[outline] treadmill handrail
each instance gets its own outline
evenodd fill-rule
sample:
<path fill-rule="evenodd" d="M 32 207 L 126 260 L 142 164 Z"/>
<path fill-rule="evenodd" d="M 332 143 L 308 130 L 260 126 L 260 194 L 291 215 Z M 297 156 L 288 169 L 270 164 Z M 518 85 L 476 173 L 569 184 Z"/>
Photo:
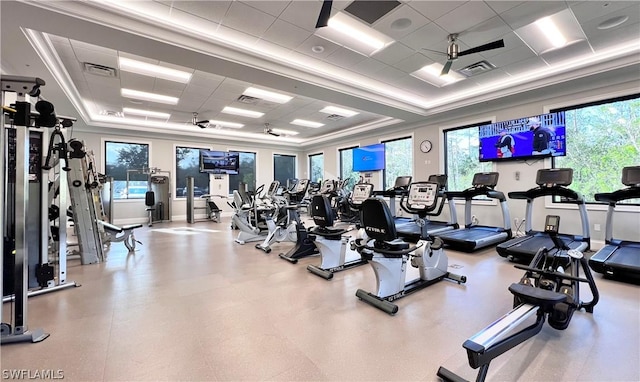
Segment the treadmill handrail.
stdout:
<path fill-rule="evenodd" d="M 523 199 L 530 200 L 544 196 L 560 196 L 571 200 L 562 202 L 571 203 L 584 203 L 584 197 L 575 191 L 562 186 L 553 186 L 551 187 L 536 187 L 523 192 L 524 191 L 516 191 L 507 193 L 510 199 Z"/>
<path fill-rule="evenodd" d="M 617 202 L 630 199 L 640 198 L 640 187 L 634 186 L 626 188 L 607 193 L 596 193 L 594 196 L 596 201 L 612 203 L 615 205 Z"/>
<path fill-rule="evenodd" d="M 449 198 L 463 198 L 466 200 L 470 200 L 476 196 L 486 196 L 493 199 L 497 199 L 501 201 L 506 200 L 504 193 L 496 190 L 492 188 L 485 186 L 478 187 L 473 187 L 466 189 L 462 191 L 447 191 L 445 195 Z"/>

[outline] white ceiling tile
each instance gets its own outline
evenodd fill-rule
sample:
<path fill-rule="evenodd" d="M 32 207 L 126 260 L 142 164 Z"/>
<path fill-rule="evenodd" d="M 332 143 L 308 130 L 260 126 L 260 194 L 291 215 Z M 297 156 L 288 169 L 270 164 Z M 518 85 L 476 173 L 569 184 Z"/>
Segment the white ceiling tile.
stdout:
<path fill-rule="evenodd" d="M 434 61 L 421 53 L 416 53 L 393 65 L 394 67 L 403 71 L 407 73 L 411 73 L 421 68 L 434 62 Z"/>
<path fill-rule="evenodd" d="M 463 32 L 471 28 L 496 16 L 496 13 L 483 2 L 477 1 L 470 1 L 435 20 L 436 24 L 451 33 L 458 33 Z"/>
<path fill-rule="evenodd" d="M 561 11 L 567 8 L 566 3 L 562 1 L 527 1 L 500 14 L 502 19 L 514 30 L 531 23 L 538 19 Z"/>
<path fill-rule="evenodd" d="M 593 48 L 597 51 L 609 48 L 611 48 L 611 41 L 615 41 L 618 43 L 637 41 L 640 39 L 640 3 L 637 3 L 633 6 L 592 19 L 582 24 L 583 30 Z M 617 16 L 628 16 L 629 18 L 625 23 L 613 28 L 604 30 L 598 29 L 598 25 L 604 21 Z"/>
<path fill-rule="evenodd" d="M 570 59 L 573 59 L 580 56 L 588 57 L 592 55 L 593 53 L 589 44 L 585 41 L 581 41 L 570 45 L 541 55 L 542 58 L 551 65 L 557 64 Z"/>
<path fill-rule="evenodd" d="M 241 1 L 247 5 L 257 9 L 270 15 L 278 17 L 284 10 L 288 5 L 290 1 L 286 1 L 278 0 L 280 1 L 262 0 L 254 0 L 250 1 Z"/>
<path fill-rule="evenodd" d="M 95 50 L 80 48 L 74 48 L 75 55 L 78 61 L 96 64 L 113 68 L 118 68 L 118 64 L 117 57 L 115 51 L 107 53 Z"/>
<path fill-rule="evenodd" d="M 498 68 L 491 71 L 477 75 L 467 79 L 467 81 L 472 81 L 479 85 L 491 84 L 507 80 L 511 78 L 506 72 L 499 68 Z"/>
<path fill-rule="evenodd" d="M 315 27 L 322 3 L 318 1 L 291 1 L 285 10 L 281 13 L 279 18 L 311 32 L 315 31 Z M 332 14 L 335 14 L 336 10 L 335 3 L 332 9 Z"/>
<path fill-rule="evenodd" d="M 525 46 L 520 46 L 520 47 L 506 51 L 500 54 L 495 55 L 487 59 L 491 63 L 498 67 L 502 67 L 521 61 L 529 59 L 533 59 L 537 57 L 537 56 L 532 50 Z"/>
<path fill-rule="evenodd" d="M 491 8 L 497 13 L 500 14 L 519 5 L 523 3 L 523 1 L 503 1 L 500 0 L 496 1 L 486 1 L 487 5 Z"/>
<path fill-rule="evenodd" d="M 398 42 L 395 42 L 384 49 L 374 54 L 372 57 L 388 65 L 392 65 L 414 54 L 415 50 L 410 48 L 403 44 Z"/>
<path fill-rule="evenodd" d="M 70 42 L 74 50 L 80 49 L 91 50 L 101 53 L 109 55 L 116 55 L 116 51 L 112 49 L 99 46 L 91 44 L 76 40 L 70 40 Z"/>
<path fill-rule="evenodd" d="M 326 61 L 338 66 L 346 68 L 350 68 L 356 65 L 366 59 L 366 57 L 360 54 L 345 48 L 341 47 L 326 58 Z"/>
<path fill-rule="evenodd" d="M 570 6 L 577 20 L 581 23 L 597 18 L 601 18 L 605 20 L 616 15 L 620 14 L 620 11 L 626 8 L 630 11 L 632 7 L 640 7 L 640 4 L 636 1 L 583 1 Z M 633 12 L 625 14 L 633 16 Z M 635 11 L 636 15 L 639 11 Z"/>
<path fill-rule="evenodd" d="M 433 49 L 434 44 L 436 44 L 446 40 L 446 38 L 449 33 L 436 24 L 434 23 L 430 23 L 401 39 L 399 42 L 415 50 L 419 50 L 423 48 L 429 48 Z"/>
<path fill-rule="evenodd" d="M 184 110 L 192 110 L 196 111 L 200 109 L 201 106 L 204 102 L 206 98 L 205 97 L 201 97 L 195 94 L 185 94 L 180 98 L 177 106 Z M 198 117 L 204 117 L 203 115 Z"/>
<path fill-rule="evenodd" d="M 390 66 L 388 66 L 375 73 L 375 77 L 379 80 L 391 84 L 396 80 L 402 78 L 407 75 L 406 73 Z"/>
<path fill-rule="evenodd" d="M 183 83 L 156 78 L 153 91 L 154 92 L 161 94 L 173 93 L 178 92 L 182 93 L 186 89 L 187 85 Z"/>
<path fill-rule="evenodd" d="M 230 7 L 232 1 L 223 1 L 219 0 L 213 1 L 184 1 L 180 0 L 171 2 L 171 7 L 183 11 L 192 15 L 219 23 L 224 18 Z"/>
<path fill-rule="evenodd" d="M 412 92 L 412 93 L 421 94 L 426 91 L 428 87 L 432 87 L 425 82 L 420 80 L 413 76 L 407 75 L 407 76 L 400 78 L 395 81 L 395 85 L 403 89 L 404 90 Z"/>
<path fill-rule="evenodd" d="M 306 30 L 296 26 L 288 22 L 280 20 L 276 20 L 263 35 L 262 38 L 266 39 L 272 42 L 290 49 L 294 49 L 304 42 L 312 33 Z"/>
<path fill-rule="evenodd" d="M 463 42 L 467 45 L 471 47 L 479 46 L 490 42 L 498 40 L 504 35 L 513 31 L 511 29 L 498 15 L 477 25 L 458 35 L 458 40 Z"/>
<path fill-rule="evenodd" d="M 466 3 L 466 1 L 429 1 L 415 0 L 408 3 L 409 6 L 413 8 L 424 16 L 430 20 L 435 20 L 448 13 L 452 11 L 458 7 Z"/>
<path fill-rule="evenodd" d="M 351 68 L 351 70 L 366 75 L 370 75 L 380 70 L 387 65 L 373 58 L 366 58 L 365 60 L 360 62 L 357 66 Z"/>
<path fill-rule="evenodd" d="M 121 71 L 119 71 L 120 79 L 120 83 L 122 87 L 142 91 L 148 92 L 152 92 L 155 84 L 155 78 Z M 87 73 L 87 78 L 89 76 Z"/>
<path fill-rule="evenodd" d="M 516 76 L 528 73 L 533 71 L 544 70 L 550 66 L 540 58 L 536 57 L 537 58 L 530 59 L 507 65 L 501 68 L 506 72 L 512 75 L 512 76 Z"/>
<path fill-rule="evenodd" d="M 255 8 L 250 7 L 243 3 L 239 2 L 233 2 L 230 7 L 225 18 L 223 19 L 222 24 L 228 27 L 244 33 L 256 36 L 262 36 L 267 29 L 272 25 L 276 18 Z"/>
<path fill-rule="evenodd" d="M 312 35 L 307 39 L 295 49 L 296 51 L 315 58 L 322 59 L 326 58 L 340 47 L 340 46 L 329 41 L 314 35 Z M 315 53 L 311 50 L 313 46 L 321 46 L 325 49 L 319 53 Z"/>
<path fill-rule="evenodd" d="M 413 32 L 430 21 L 430 20 L 425 17 L 414 9 L 404 3 L 391 11 L 373 24 L 373 28 L 388 36 L 396 40 L 397 40 Z M 410 25 L 402 29 L 397 29 L 393 24 L 396 20 L 405 19 L 410 20 Z"/>

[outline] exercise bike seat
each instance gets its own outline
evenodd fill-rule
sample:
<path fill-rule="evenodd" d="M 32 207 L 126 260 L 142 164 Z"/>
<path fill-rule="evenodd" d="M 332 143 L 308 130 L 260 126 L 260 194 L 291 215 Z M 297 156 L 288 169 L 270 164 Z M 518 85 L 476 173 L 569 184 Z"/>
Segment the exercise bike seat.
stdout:
<path fill-rule="evenodd" d="M 340 240 L 342 235 L 348 231 L 342 228 L 316 226 L 309 231 L 312 234 L 324 237 L 330 240 Z"/>
<path fill-rule="evenodd" d="M 518 283 L 514 283 L 509 287 L 509 291 L 521 300 L 526 303 L 541 307 L 545 312 L 551 310 L 555 305 L 566 301 L 567 295 L 552 291 Z"/>

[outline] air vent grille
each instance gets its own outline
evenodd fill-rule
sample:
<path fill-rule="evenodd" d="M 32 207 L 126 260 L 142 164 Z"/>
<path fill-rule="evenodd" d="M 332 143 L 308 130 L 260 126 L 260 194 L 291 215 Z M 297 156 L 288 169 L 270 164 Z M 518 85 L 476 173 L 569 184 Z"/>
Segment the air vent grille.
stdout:
<path fill-rule="evenodd" d="M 343 116 L 336 114 L 332 114 L 328 116 L 325 118 L 333 121 L 336 121 L 344 119 L 344 116 Z"/>
<path fill-rule="evenodd" d="M 496 68 L 496 66 L 485 60 L 472 64 L 458 70 L 457 72 L 467 77 L 477 76 L 478 75 L 492 70 Z"/>
<path fill-rule="evenodd" d="M 240 95 L 237 100 L 239 102 L 247 104 L 256 104 L 262 99 L 258 98 L 244 95 Z"/>
<path fill-rule="evenodd" d="M 116 78 L 118 77 L 117 70 L 114 68 L 97 64 L 85 62 L 84 65 L 84 71 L 88 73 L 104 77 L 109 77 Z"/>

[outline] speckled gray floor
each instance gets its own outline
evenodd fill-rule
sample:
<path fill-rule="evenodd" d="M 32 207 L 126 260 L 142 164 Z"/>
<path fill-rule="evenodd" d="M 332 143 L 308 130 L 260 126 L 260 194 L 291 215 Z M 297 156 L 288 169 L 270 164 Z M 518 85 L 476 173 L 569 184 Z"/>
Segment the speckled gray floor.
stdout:
<path fill-rule="evenodd" d="M 512 297 L 506 288 L 523 274 L 491 249 L 471 254 L 448 251 L 451 270 L 469 277 L 466 286 L 443 281 L 398 301 L 400 311 L 392 317 L 356 299 L 356 289 L 375 290 L 375 275 L 368 265 L 337 274 L 330 282 L 306 272 L 306 264 L 319 264 L 319 257 L 303 258 L 296 266 L 278 258 L 277 253 L 288 250 L 293 243 L 280 243 L 268 255 L 254 248 L 252 242 L 243 246 L 234 243 L 227 219 L 222 223 L 166 223 L 140 229 L 136 236 L 143 243 L 134 254 L 128 254 L 121 243 L 114 244 L 106 264 L 83 266 L 70 261 L 69 277 L 83 286 L 29 299 L 29 327 L 42 327 L 52 335 L 42 343 L 1 346 L 2 369 L 62 370 L 66 381 L 200 380 L 204 381 L 237 380 L 434 381 L 440 364 L 469 379 L 475 379 L 475 371 L 469 368 L 462 343 L 470 336 L 511 309 Z M 490 367 L 488 381 L 640 381 L 640 287 L 595 277 L 602 297 L 593 315 L 577 311 L 568 329 L 560 332 L 546 326 L 538 336 L 495 360 Z M 195 231 L 175 229 L 187 226 Z"/>

